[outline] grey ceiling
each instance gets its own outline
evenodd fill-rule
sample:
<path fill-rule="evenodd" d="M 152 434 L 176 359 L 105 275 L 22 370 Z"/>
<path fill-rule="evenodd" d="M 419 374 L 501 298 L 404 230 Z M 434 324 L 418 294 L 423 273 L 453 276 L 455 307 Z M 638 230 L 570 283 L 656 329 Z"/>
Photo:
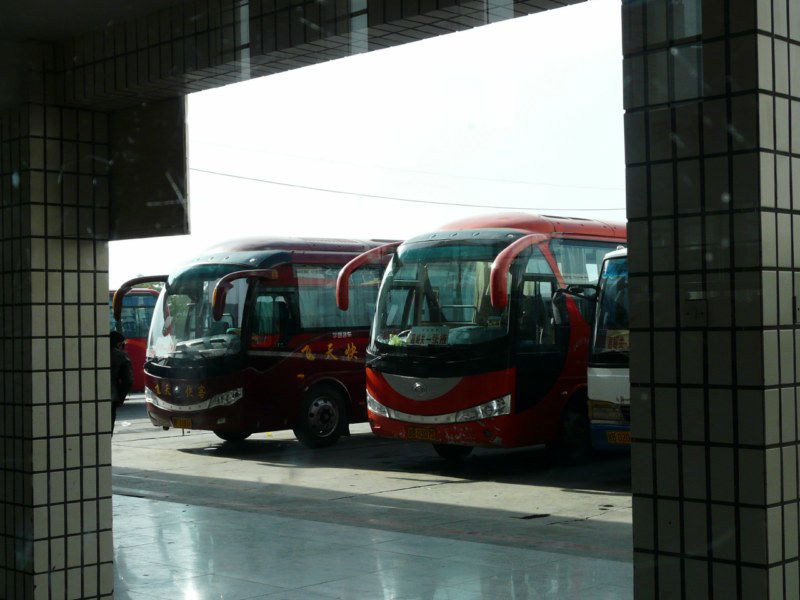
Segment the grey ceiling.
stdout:
<path fill-rule="evenodd" d="M 0 0 L 0 41 L 54 41 L 66 39 L 75 35 L 102 28 L 110 24 L 150 13 L 157 9 L 178 4 L 177 0 Z"/>

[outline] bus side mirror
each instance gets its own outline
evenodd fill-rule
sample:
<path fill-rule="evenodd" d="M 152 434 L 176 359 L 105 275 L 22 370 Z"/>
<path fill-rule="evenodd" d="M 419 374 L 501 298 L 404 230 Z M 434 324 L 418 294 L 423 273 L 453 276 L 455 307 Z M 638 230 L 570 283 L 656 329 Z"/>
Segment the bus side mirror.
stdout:
<path fill-rule="evenodd" d="M 232 282 L 238 279 L 247 278 L 251 278 L 265 280 L 274 280 L 278 278 L 278 272 L 274 269 L 256 269 L 235 272 L 224 276 L 220 279 L 214 288 L 212 295 L 212 316 L 215 321 L 219 321 L 222 317 L 226 302 L 226 297 L 229 290 L 233 287 Z"/>
<path fill-rule="evenodd" d="M 583 317 L 590 325 L 593 323 L 595 310 L 597 302 L 597 297 L 599 286 L 587 284 L 571 284 L 564 288 L 557 289 L 553 297 L 553 305 L 555 310 L 557 304 L 561 305 L 568 295 L 584 302 L 576 302 L 576 306 Z M 561 316 L 553 314 L 557 322 Z"/>
<path fill-rule="evenodd" d="M 557 295 L 567 295 L 572 296 L 593 302 L 596 302 L 598 290 L 598 286 L 586 284 L 572 284 L 564 288 L 557 289 L 555 293 Z"/>
<path fill-rule="evenodd" d="M 349 279 L 353 272 L 365 264 L 370 263 L 379 262 L 390 254 L 394 253 L 396 249 L 402 242 L 398 241 L 373 248 L 363 253 L 349 261 L 339 272 L 337 277 L 335 291 L 335 297 L 337 306 L 340 310 L 345 311 L 349 308 Z"/>
<path fill-rule="evenodd" d="M 124 283 L 115 291 L 112 302 L 113 313 L 115 321 L 120 321 L 123 302 L 124 297 L 131 289 L 137 285 L 145 283 L 154 283 L 158 282 L 166 284 L 168 280 L 169 275 L 155 275 L 153 276 L 143 276 L 131 279 Z"/>
<path fill-rule="evenodd" d="M 533 233 L 521 237 L 502 250 L 495 258 L 491 266 L 489 287 L 491 306 L 496 309 L 504 309 L 508 304 L 508 279 L 509 269 L 514 259 L 526 249 L 547 239 L 544 234 Z"/>

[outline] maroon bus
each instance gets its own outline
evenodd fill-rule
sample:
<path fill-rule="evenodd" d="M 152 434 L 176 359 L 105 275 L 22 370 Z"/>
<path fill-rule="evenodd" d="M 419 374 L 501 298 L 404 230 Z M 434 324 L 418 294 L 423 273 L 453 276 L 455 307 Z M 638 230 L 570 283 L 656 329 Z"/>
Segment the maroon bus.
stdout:
<path fill-rule="evenodd" d="M 466 219 L 405 241 L 395 249 L 373 249 L 348 264 L 338 276 L 337 303 L 346 309 L 351 274 L 384 252 L 395 252 L 385 271 L 367 355 L 367 398 L 369 419 L 373 432 L 380 436 L 432 442 L 438 454 L 453 460 L 467 455 L 474 446 L 512 447 L 549 443 L 575 458 L 588 451 L 591 445 L 586 393 L 588 345 L 593 304 L 591 300 L 558 292 L 568 286 L 584 286 L 589 291 L 597 281 L 604 255 L 626 242 L 626 226 L 591 220 L 516 214 L 504 214 Z"/>
<path fill-rule="evenodd" d="M 129 355 L 133 369 L 133 385 L 130 391 L 141 392 L 144 388 L 144 364 L 148 334 L 155 305 L 159 294 L 156 290 L 144 288 L 138 288 L 128 291 L 124 298 L 119 320 L 115 320 L 112 307 L 114 291 L 109 292 L 110 331 L 118 331 L 126 337 L 125 351 Z"/>
<path fill-rule="evenodd" d="M 379 264 L 368 265 L 354 274 L 355 292 L 350 312 L 338 311 L 335 301 L 335 280 L 342 266 L 363 252 L 382 245 L 376 241 L 272 238 L 234 242 L 217 247 L 168 276 L 139 277 L 123 284 L 114 300 L 115 313 L 122 309 L 122 300 L 130 288 L 147 280 L 166 283 L 157 303 L 149 333 L 145 366 L 147 412 L 155 426 L 210 430 L 225 441 L 241 441 L 253 433 L 291 428 L 300 441 L 310 447 L 326 447 L 348 432 L 348 423 L 366 420 L 364 357 L 383 267 Z"/>

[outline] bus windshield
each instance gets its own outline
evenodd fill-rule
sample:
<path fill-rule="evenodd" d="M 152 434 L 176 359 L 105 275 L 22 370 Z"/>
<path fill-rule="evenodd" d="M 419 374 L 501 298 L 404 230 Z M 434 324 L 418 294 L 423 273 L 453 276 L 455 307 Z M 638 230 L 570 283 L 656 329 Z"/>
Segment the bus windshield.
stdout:
<path fill-rule="evenodd" d="M 178 357 L 185 358 L 197 357 L 210 358 L 239 353 L 242 346 L 240 337 L 243 313 L 247 289 L 246 279 L 235 280 L 227 295 L 222 318 L 216 322 L 212 316 L 211 305 L 213 289 L 222 276 L 246 268 L 239 265 L 221 265 L 207 264 L 193 266 L 171 277 L 156 306 L 148 339 L 147 358 L 153 360 Z"/>
<path fill-rule="evenodd" d="M 116 322 L 113 315 L 112 307 L 113 293 L 109 300 L 110 330 L 118 330 L 128 339 L 143 339 L 147 337 L 156 301 L 156 292 L 144 294 L 129 292 L 123 299 L 120 322 Z"/>
<path fill-rule="evenodd" d="M 592 349 L 592 360 L 601 363 L 627 364 L 629 351 L 629 309 L 627 256 L 621 256 L 608 259 L 605 263 L 600 279 L 594 338 Z"/>
<path fill-rule="evenodd" d="M 474 345 L 495 340 L 507 335 L 509 326 L 508 307 L 498 310 L 491 306 L 489 292 L 491 266 L 495 257 L 505 244 L 474 244 L 439 242 L 425 242 L 402 248 L 393 258 L 385 274 L 380 293 L 371 342 L 396 347 L 438 347 Z"/>

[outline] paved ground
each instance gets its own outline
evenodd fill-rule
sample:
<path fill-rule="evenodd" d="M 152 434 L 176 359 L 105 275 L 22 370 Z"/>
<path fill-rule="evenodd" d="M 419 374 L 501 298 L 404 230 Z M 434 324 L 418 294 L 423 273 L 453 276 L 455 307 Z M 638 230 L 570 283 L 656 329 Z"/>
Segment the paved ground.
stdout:
<path fill-rule="evenodd" d="M 120 410 L 113 445 L 118 598 L 150 600 L 161 597 L 242 599 L 259 597 L 280 598 L 631 598 L 631 513 L 629 461 L 625 456 L 602 456 L 585 465 L 566 467 L 553 464 L 542 450 L 507 451 L 481 450 L 460 465 L 447 465 L 425 444 L 400 443 L 373 437 L 366 425 L 353 426 L 353 435 L 330 449 L 311 451 L 298 444 L 289 432 L 257 435 L 240 446 L 223 443 L 210 433 L 154 429 L 144 417 L 144 405 L 133 401 Z"/>

